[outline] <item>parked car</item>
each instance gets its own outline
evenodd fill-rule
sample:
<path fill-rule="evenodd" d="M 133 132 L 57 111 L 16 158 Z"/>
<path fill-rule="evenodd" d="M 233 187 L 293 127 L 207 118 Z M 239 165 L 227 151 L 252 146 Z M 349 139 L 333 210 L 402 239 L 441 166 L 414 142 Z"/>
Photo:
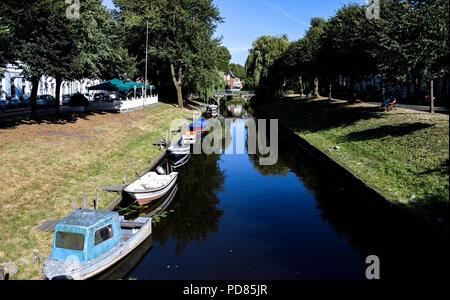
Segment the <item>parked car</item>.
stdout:
<path fill-rule="evenodd" d="M 20 104 L 20 102 L 19 98 L 15 97 L 11 99 L 8 102 L 8 107 L 11 108 L 18 108 Z"/>
<path fill-rule="evenodd" d="M 108 98 L 106 93 L 102 92 L 100 93 L 95 93 L 93 99 L 94 97 L 94 101 L 106 101 L 107 99 Z"/>
<path fill-rule="evenodd" d="M 89 100 L 87 101 L 91 101 L 90 102 L 94 101 L 94 96 L 89 94 L 90 93 L 87 93 L 83 94 L 84 96 L 85 97 Z"/>
<path fill-rule="evenodd" d="M 71 97 L 74 95 L 72 94 L 66 94 L 62 96 L 62 105 L 68 105 Z"/>
<path fill-rule="evenodd" d="M 4 99 L 0 99 L 0 110 L 2 110 L 2 111 L 6 109 L 8 106 L 8 101 Z"/>
<path fill-rule="evenodd" d="M 87 107 L 89 106 L 89 102 L 87 98 L 82 94 L 80 93 L 76 93 L 70 98 L 69 103 L 68 105 L 72 107 L 79 107 L 84 106 L 82 107 Z"/>
<path fill-rule="evenodd" d="M 108 96 L 110 101 L 114 101 L 119 100 L 119 93 L 117 92 L 110 92 Z"/>
<path fill-rule="evenodd" d="M 41 95 L 37 97 L 37 106 L 42 107 L 48 108 L 55 105 L 55 99 L 53 96 L 49 95 Z"/>

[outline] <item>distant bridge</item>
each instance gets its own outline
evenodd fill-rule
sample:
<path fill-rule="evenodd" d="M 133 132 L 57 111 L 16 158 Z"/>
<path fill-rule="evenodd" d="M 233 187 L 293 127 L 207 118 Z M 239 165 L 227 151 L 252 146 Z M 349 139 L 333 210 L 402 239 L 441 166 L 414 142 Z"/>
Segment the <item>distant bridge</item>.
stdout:
<path fill-rule="evenodd" d="M 239 96 L 243 101 L 247 102 L 251 100 L 251 98 L 255 97 L 255 93 L 252 91 L 231 90 L 230 90 L 225 90 L 221 91 L 217 91 L 214 95 L 213 98 L 219 105 L 220 107 L 220 102 L 224 97 L 233 96 Z"/>

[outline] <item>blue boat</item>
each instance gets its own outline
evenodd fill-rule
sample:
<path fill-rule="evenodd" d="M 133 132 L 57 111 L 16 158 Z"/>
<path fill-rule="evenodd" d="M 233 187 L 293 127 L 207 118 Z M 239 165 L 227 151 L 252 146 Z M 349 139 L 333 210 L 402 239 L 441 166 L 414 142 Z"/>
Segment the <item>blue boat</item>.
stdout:
<path fill-rule="evenodd" d="M 51 280 L 59 279 L 66 280 L 81 280 L 88 279 L 102 273 L 124 258 L 149 237 L 152 231 L 151 222 L 152 218 L 139 218 L 132 222 L 125 222 L 123 217 L 120 217 L 117 212 L 113 212 L 93 210 L 78 210 L 56 225 L 51 256 L 45 261 L 43 270 L 46 277 Z"/>
<path fill-rule="evenodd" d="M 208 122 L 204 119 L 202 118 L 191 124 L 190 125 L 190 129 L 191 127 L 192 131 L 196 132 L 197 136 L 205 137 L 208 133 Z"/>
<path fill-rule="evenodd" d="M 191 128 L 196 129 L 206 129 L 208 126 L 208 122 L 204 119 L 202 118 L 191 124 L 190 125 Z"/>

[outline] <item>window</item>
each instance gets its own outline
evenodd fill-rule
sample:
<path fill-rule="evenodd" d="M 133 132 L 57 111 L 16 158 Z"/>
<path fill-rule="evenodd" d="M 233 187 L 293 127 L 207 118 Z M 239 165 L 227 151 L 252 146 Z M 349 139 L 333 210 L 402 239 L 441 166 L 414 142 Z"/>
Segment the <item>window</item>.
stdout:
<path fill-rule="evenodd" d="M 84 248 L 84 244 L 85 236 L 82 234 L 66 232 L 57 232 L 56 237 L 56 242 L 55 244 L 57 248 L 64 249 L 79 251 L 82 251 Z"/>
<path fill-rule="evenodd" d="M 95 246 L 96 246 L 112 238 L 113 237 L 113 233 L 112 226 L 111 224 L 95 232 Z"/>

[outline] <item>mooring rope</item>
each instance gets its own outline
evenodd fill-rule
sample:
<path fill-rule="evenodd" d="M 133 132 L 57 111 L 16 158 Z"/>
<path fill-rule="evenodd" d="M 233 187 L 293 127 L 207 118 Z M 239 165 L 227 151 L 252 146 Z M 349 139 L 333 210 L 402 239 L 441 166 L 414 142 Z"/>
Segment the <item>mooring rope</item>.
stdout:
<path fill-rule="evenodd" d="M 119 213 L 128 209 L 135 205 L 138 201 L 137 199 L 135 202 L 134 202 L 129 206 L 125 208 L 118 211 L 117 212 Z"/>

